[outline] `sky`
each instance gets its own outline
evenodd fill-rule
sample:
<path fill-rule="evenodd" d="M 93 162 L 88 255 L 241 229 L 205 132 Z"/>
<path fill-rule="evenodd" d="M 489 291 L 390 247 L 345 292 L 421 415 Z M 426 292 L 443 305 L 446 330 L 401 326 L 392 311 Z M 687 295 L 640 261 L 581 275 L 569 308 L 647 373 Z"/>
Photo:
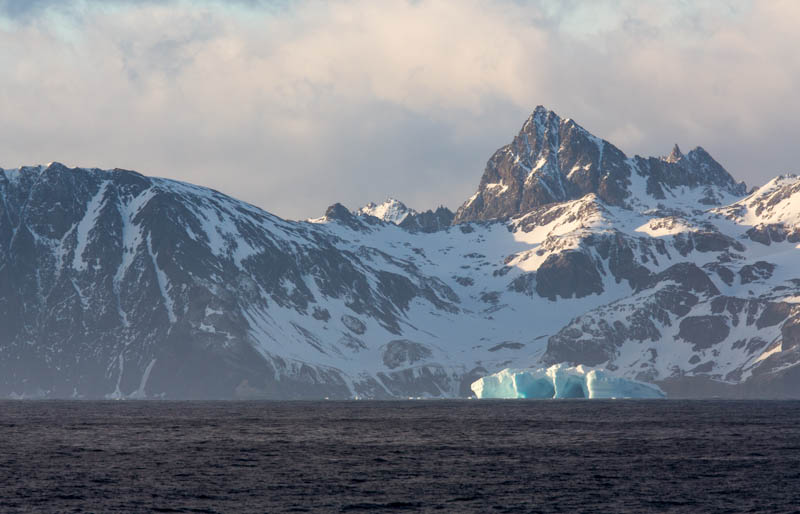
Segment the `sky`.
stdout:
<path fill-rule="evenodd" d="M 631 155 L 667 155 L 675 142 L 685 151 L 702 145 L 738 179 L 756 186 L 783 172 L 799 173 L 800 2 L 729 0 L 708 1 L 382 0 L 303 1 L 0 0 L 0 168 L 59 161 L 70 166 L 134 169 L 146 175 L 167 177 L 211 187 L 290 219 L 320 216 L 335 201 L 352 208 L 393 196 L 420 210 L 444 205 L 455 209 L 474 192 L 490 154 L 513 138 L 529 114 L 540 104 L 572 119 Z"/>

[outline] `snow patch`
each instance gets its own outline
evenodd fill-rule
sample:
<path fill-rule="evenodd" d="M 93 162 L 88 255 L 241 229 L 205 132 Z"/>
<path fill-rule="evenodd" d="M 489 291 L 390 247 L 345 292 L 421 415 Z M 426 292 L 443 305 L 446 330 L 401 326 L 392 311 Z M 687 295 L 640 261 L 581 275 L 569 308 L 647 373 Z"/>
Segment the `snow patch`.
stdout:
<path fill-rule="evenodd" d="M 766 359 L 772 355 L 783 351 L 782 343 L 774 346 L 774 347 L 767 350 L 762 353 L 754 362 L 760 362 Z"/>
<path fill-rule="evenodd" d="M 146 392 L 146 386 L 149 379 L 150 374 L 157 360 L 154 357 L 145 369 L 142 376 L 138 389 L 128 397 L 134 399 L 144 399 L 147 397 Z M 119 382 L 117 386 L 117 392 L 119 389 Z"/>
<path fill-rule="evenodd" d="M 379 205 L 371 202 L 357 211 L 357 215 L 370 215 L 389 223 L 400 224 L 410 215 L 417 214 L 414 210 L 409 208 L 401 202 L 391 197 Z"/>
<path fill-rule="evenodd" d="M 153 251 L 151 238 L 148 234 L 147 243 L 147 247 L 156 276 L 159 289 L 164 300 L 164 305 L 166 309 L 170 322 L 174 324 L 178 320 L 175 314 L 174 301 L 170 296 L 168 291 L 170 287 L 170 282 L 165 272 L 158 266 L 156 254 Z"/>
<path fill-rule="evenodd" d="M 502 183 L 493 183 L 489 184 L 486 184 L 484 189 L 490 191 L 494 194 L 498 195 L 506 192 L 509 188 L 509 186 Z"/>
<path fill-rule="evenodd" d="M 115 389 L 112 393 L 105 395 L 105 399 L 121 400 L 125 397 L 120 388 L 122 378 L 124 371 L 124 360 L 123 355 L 124 354 L 120 353 L 117 359 L 118 367 L 118 374 Z"/>
<path fill-rule="evenodd" d="M 104 198 L 109 182 L 105 182 L 98 190 L 98 191 L 88 203 L 84 216 L 77 225 L 76 234 L 77 241 L 72 264 L 74 269 L 78 271 L 84 271 L 88 265 L 83 259 L 83 254 L 88 244 L 89 233 L 96 223 L 99 215 L 104 205 Z"/>

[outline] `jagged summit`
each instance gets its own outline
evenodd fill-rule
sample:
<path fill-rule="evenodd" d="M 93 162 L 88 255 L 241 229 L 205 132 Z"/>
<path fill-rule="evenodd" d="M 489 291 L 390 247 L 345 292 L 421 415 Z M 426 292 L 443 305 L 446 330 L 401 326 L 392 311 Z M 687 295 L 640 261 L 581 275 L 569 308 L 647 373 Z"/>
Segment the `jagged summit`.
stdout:
<path fill-rule="evenodd" d="M 342 204 L 337 202 L 327 208 L 325 214 L 325 218 L 332 220 L 349 221 L 353 219 L 353 214 Z"/>
<path fill-rule="evenodd" d="M 679 147 L 677 143 L 676 143 L 673 148 L 671 152 L 665 159 L 666 162 L 673 163 L 680 161 L 684 156 Z"/>
<path fill-rule="evenodd" d="M 369 215 L 390 223 L 400 224 L 410 215 L 416 214 L 416 211 L 408 207 L 402 202 L 392 197 L 388 197 L 385 201 L 379 204 L 371 202 L 356 211 L 356 214 L 363 215 Z"/>
<path fill-rule="evenodd" d="M 488 162 L 477 191 L 456 212 L 454 223 L 512 217 L 524 214 L 540 206 L 576 199 L 593 192 L 606 204 L 630 208 L 631 200 L 640 201 L 645 194 L 654 200 L 663 199 L 665 194 L 682 187 L 691 189 L 706 187 L 701 202 L 712 205 L 721 204 L 723 195 L 743 196 L 745 186 L 736 182 L 701 146 L 684 155 L 676 145 L 667 158 L 629 158 L 614 145 L 593 135 L 571 119 L 563 119 L 553 111 L 538 105 L 512 142 L 496 151 Z M 639 182 L 643 182 L 641 193 L 636 189 Z"/>
<path fill-rule="evenodd" d="M 381 204 L 370 203 L 354 212 L 356 215 L 368 219 L 372 217 L 388 223 L 392 223 L 412 232 L 435 232 L 446 228 L 452 225 L 454 214 L 448 208 L 441 206 L 434 210 L 429 210 L 422 212 L 415 211 L 393 197 L 389 198 Z"/>

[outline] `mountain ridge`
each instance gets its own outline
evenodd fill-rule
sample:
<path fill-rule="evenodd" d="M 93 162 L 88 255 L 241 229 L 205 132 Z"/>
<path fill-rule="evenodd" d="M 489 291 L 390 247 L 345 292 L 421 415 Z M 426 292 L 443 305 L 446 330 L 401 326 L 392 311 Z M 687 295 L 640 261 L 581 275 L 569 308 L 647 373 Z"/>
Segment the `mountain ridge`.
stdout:
<path fill-rule="evenodd" d="M 749 193 L 700 147 L 684 155 L 677 146 L 667 158 L 629 157 L 576 124 L 538 107 L 512 142 L 492 155 L 475 196 L 454 213 L 445 208 L 419 213 L 392 201 L 393 210 L 351 209 L 334 203 L 321 218 L 292 222 L 207 188 L 119 169 L 68 168 L 60 163 L 0 171 L 0 345 L 0 397 L 153 398 L 373 398 L 469 396 L 471 381 L 506 367 L 523 368 L 561 363 L 603 366 L 629 378 L 657 383 L 670 394 L 679 396 L 794 397 L 800 389 L 800 275 L 793 264 L 800 236 L 800 178 L 782 176 Z"/>
<path fill-rule="evenodd" d="M 572 200 L 593 193 L 610 205 L 626 206 L 626 199 L 631 198 L 631 177 L 635 174 L 646 179 L 646 194 L 656 199 L 664 199 L 664 190 L 682 186 L 715 186 L 733 195 L 742 195 L 745 191 L 744 183 L 738 183 L 700 146 L 683 156 L 676 144 L 671 155 L 666 159 L 636 156 L 629 158 L 614 145 L 593 135 L 569 118 L 565 119 L 539 105 L 526 121 L 513 141 L 497 150 L 488 162 L 476 193 L 456 211 L 455 222 L 471 221 L 513 217 L 544 205 Z M 703 200 L 708 204 L 720 204 L 721 200 L 712 194 Z"/>

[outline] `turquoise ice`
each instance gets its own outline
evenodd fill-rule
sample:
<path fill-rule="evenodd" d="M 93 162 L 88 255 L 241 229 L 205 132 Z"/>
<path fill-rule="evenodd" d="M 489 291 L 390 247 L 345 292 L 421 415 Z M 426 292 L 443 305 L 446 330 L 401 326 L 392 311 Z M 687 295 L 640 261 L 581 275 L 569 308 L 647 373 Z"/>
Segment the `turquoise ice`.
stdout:
<path fill-rule="evenodd" d="M 605 369 L 598 369 L 581 366 L 569 367 L 563 364 L 559 364 L 547 368 L 505 369 L 499 372 L 482 378 L 472 383 L 471 388 L 478 398 L 533 398 L 537 399 L 556 398 L 666 398 L 665 394 L 658 386 L 620 377 Z"/>

